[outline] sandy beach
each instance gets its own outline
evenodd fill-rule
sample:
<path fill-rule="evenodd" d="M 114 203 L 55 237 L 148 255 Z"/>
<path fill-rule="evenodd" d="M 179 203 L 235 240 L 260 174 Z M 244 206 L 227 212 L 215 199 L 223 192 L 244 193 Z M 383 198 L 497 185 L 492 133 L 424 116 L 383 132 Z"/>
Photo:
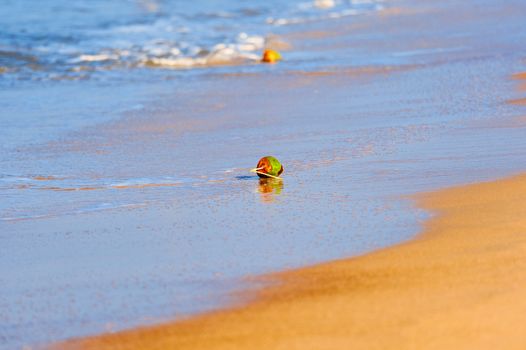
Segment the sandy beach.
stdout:
<path fill-rule="evenodd" d="M 236 292 L 237 299 L 252 301 L 240 306 L 208 313 L 183 320 L 85 338 L 76 339 L 53 345 L 50 349 L 95 349 L 99 350 L 152 349 L 448 349 L 525 349 L 526 335 L 522 326 L 526 321 L 526 237 L 526 173 L 494 181 L 475 183 L 412 196 L 418 207 L 432 214 L 424 223 L 422 232 L 413 240 L 358 257 L 334 261 L 305 268 L 260 276 L 253 278 L 267 286 L 256 291 Z M 518 91 L 523 94 L 525 73 L 515 73 L 511 79 L 519 81 Z M 524 117 L 516 117 L 510 124 L 512 128 L 524 129 Z M 259 191 L 264 194 L 272 194 L 274 189 L 264 184 Z M 261 199 L 273 201 L 272 195 Z M 510 100 L 509 104 L 517 104 L 517 100 Z M 284 186 L 280 183 L 278 194 Z"/>
<path fill-rule="evenodd" d="M 188 349 L 460 349 L 525 349 L 526 335 L 522 326 L 526 321 L 526 302 L 523 297 L 526 290 L 526 173 L 499 180 L 475 183 L 412 196 L 418 207 L 432 214 L 424 223 L 422 232 L 413 240 L 361 256 L 278 273 L 260 276 L 255 279 L 267 286 L 256 291 L 238 292 L 236 298 L 251 301 L 244 305 L 201 315 L 178 321 L 68 341 L 53 345 L 51 349 Z M 511 122 L 512 128 L 524 128 L 524 117 L 517 117 Z M 526 73 L 515 73 L 511 78 L 522 83 Z M 522 104 L 524 99 L 508 100 L 511 105 Z M 272 188 L 262 186 L 261 193 L 273 193 Z M 524 86 L 519 83 L 517 90 L 524 93 Z"/>
<path fill-rule="evenodd" d="M 459 187 L 419 196 L 417 200 L 422 207 L 434 213 L 434 217 L 426 222 L 423 234 L 414 241 L 360 257 L 273 275 L 266 277 L 279 285 L 263 290 L 256 301 L 243 308 L 213 313 L 186 321 L 89 338 L 58 345 L 57 349 L 347 349 L 525 349 L 526 335 L 522 326 L 526 321 L 526 302 L 523 297 L 526 291 L 526 174 L 508 179 Z"/>

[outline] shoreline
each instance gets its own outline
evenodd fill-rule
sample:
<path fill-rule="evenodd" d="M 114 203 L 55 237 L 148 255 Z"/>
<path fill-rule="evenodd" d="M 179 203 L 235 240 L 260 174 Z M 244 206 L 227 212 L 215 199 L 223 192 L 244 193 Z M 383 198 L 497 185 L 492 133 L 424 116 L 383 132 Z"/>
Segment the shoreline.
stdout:
<path fill-rule="evenodd" d="M 508 326 L 526 322 L 526 303 L 522 297 L 526 289 L 526 238 L 520 234 L 526 232 L 526 174 L 504 179 L 455 187 L 417 196 L 418 205 L 436 214 L 425 223 L 424 231 L 413 240 L 362 256 L 271 275 L 269 279 L 283 283 L 262 290 L 255 301 L 243 307 L 209 313 L 182 321 L 64 342 L 52 349 L 157 349 L 170 347 L 180 349 L 228 349 L 239 348 L 264 349 L 347 348 L 381 349 L 396 345 L 397 349 L 490 348 L 525 348 L 526 338 L 521 329 Z"/>

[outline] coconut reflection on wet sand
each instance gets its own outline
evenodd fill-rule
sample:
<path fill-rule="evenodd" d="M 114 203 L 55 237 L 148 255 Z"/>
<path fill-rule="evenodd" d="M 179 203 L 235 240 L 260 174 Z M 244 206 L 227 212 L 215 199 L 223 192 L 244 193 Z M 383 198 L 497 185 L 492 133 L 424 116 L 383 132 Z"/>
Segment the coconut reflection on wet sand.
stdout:
<path fill-rule="evenodd" d="M 277 197 L 281 194 L 284 187 L 284 181 L 282 180 L 270 178 L 259 178 L 258 190 L 261 195 L 260 197 L 262 202 L 269 203 L 273 202 Z"/>

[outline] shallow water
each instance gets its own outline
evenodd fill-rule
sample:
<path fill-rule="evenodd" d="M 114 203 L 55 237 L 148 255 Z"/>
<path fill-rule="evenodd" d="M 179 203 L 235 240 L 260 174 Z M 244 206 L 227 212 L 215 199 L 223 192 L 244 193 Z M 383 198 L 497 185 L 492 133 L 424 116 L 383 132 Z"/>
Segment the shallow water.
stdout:
<path fill-rule="evenodd" d="M 106 79 L 108 70 L 118 70 L 117 76 L 131 69 L 145 69 L 158 67 L 181 68 L 216 65 L 247 64 L 257 62 L 269 36 L 281 32 L 281 27 L 323 20 L 354 16 L 382 9 L 381 1 L 375 0 L 359 1 L 290 1 L 242 2 L 227 0 L 211 1 L 141 0 L 113 2 L 101 1 L 78 1 L 74 2 L 61 0 L 45 1 L 12 1 L 2 4 L 0 15 L 3 19 L 0 34 L 0 71 L 8 80 L 55 80 L 97 78 Z M 147 80 L 148 72 L 141 76 Z"/>
<path fill-rule="evenodd" d="M 36 73 L 24 65 L 1 80 L 3 109 L 0 133 L 0 283 L 0 348 L 11 349 L 171 319 L 233 303 L 239 287 L 253 287 L 251 276 L 360 254 L 409 239 L 418 232 L 420 223 L 430 214 L 414 209 L 407 195 L 461 183 L 484 180 L 523 170 L 526 148 L 525 127 L 512 121 L 523 112 L 522 107 L 505 104 L 508 99 L 521 97 L 510 74 L 525 70 L 523 42 L 526 35 L 521 17 L 522 3 L 487 2 L 474 13 L 474 4 L 434 3 L 411 4 L 391 2 L 384 12 L 355 15 L 330 21 L 318 20 L 279 29 L 281 39 L 293 45 L 283 62 L 272 66 L 260 64 L 180 70 L 126 66 L 108 70 L 97 63 L 86 79 L 49 79 L 50 74 L 63 74 L 58 67 Z M 275 155 L 285 164 L 284 183 L 262 183 L 247 171 L 265 154 Z M 82 24 L 79 34 L 105 23 L 107 29 L 124 24 L 112 18 L 102 2 L 85 11 L 108 14 Z M 270 12 L 261 12 L 236 23 L 268 29 Z M 132 9 L 118 8 L 124 19 L 141 17 L 138 3 L 127 3 Z M 204 29 L 194 31 L 205 48 L 216 43 Z M 235 12 L 239 5 L 225 1 L 226 11 Z M 388 15 L 398 8 L 409 12 L 404 15 Z M 325 13 L 310 7 L 304 15 Z M 56 2 L 57 7 L 73 11 L 66 3 Z M 23 18 L 8 27 L 22 26 Z M 96 49 L 82 54 L 101 54 Z M 188 13 L 202 13 L 197 7 Z M 235 28 L 230 39 L 239 34 Z"/>

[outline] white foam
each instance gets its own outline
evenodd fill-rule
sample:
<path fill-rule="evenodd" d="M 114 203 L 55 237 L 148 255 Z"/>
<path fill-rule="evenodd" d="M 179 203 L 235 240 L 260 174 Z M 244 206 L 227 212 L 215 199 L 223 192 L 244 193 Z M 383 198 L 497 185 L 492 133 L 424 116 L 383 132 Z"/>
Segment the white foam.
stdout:
<path fill-rule="evenodd" d="M 326 9 L 334 7 L 336 4 L 334 0 L 315 0 L 314 2 L 314 6 L 317 8 L 322 9 Z"/>
<path fill-rule="evenodd" d="M 82 62 L 96 62 L 110 60 L 115 60 L 119 58 L 119 56 L 114 54 L 92 54 L 94 55 L 86 54 L 82 54 L 73 61 Z"/>
<path fill-rule="evenodd" d="M 147 51 L 142 60 L 143 64 L 169 68 L 187 68 L 205 66 L 239 64 L 255 62 L 260 60 L 260 54 L 255 52 L 262 50 L 265 45 L 265 38 L 257 35 L 252 35 L 242 32 L 237 37 L 236 43 L 219 43 L 213 46 L 208 54 L 202 56 L 203 48 L 193 46 L 189 46 L 186 42 L 179 43 L 179 48 L 172 48 L 160 55 L 161 51 Z M 184 57 L 181 49 L 185 50 L 186 54 Z"/>
<path fill-rule="evenodd" d="M 147 59 L 145 63 L 148 64 L 163 67 L 173 67 L 178 68 L 191 67 L 200 64 L 204 64 L 201 59 L 198 59 L 190 57 L 180 57 L 176 58 L 151 58 Z"/>

